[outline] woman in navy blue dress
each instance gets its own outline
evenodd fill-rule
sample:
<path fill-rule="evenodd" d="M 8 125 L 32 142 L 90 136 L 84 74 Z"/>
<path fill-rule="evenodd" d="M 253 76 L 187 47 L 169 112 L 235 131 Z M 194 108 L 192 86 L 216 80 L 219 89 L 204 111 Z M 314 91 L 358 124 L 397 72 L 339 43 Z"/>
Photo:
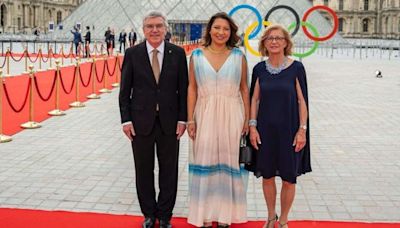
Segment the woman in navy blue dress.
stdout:
<path fill-rule="evenodd" d="M 274 25 L 267 28 L 260 40 L 259 51 L 264 56 L 268 56 L 268 59 L 257 64 L 253 69 L 252 83 L 253 91 L 251 103 L 250 138 L 251 144 L 258 150 L 257 159 L 254 169 L 256 176 L 263 176 L 263 190 L 268 210 L 268 219 L 264 227 L 271 228 L 278 222 L 278 227 L 288 228 L 288 215 L 295 196 L 296 177 L 311 171 L 308 124 L 308 102 L 306 74 L 302 63 L 289 58 L 292 52 L 293 43 L 288 32 L 281 25 Z M 281 214 L 278 221 L 275 208 L 276 202 L 276 188 L 275 179 L 276 175 L 282 178 L 281 201 Z"/>

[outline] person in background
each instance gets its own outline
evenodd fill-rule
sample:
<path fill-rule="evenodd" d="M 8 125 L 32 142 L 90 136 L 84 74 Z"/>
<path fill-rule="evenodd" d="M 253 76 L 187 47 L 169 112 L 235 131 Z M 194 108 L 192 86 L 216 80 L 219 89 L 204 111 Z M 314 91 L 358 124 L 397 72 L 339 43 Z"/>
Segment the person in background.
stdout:
<path fill-rule="evenodd" d="M 108 27 L 105 33 L 104 38 L 105 36 L 105 40 L 107 52 L 108 57 L 110 55 L 110 51 L 112 46 L 111 37 L 111 31 L 110 27 Z"/>
<path fill-rule="evenodd" d="M 90 49 L 91 37 L 90 26 L 86 26 L 86 33 L 84 37 L 85 41 L 85 57 L 88 58 L 90 57 Z"/>
<path fill-rule="evenodd" d="M 129 46 L 132 47 L 134 46 L 137 39 L 136 31 L 135 33 L 133 28 L 130 33 L 129 31 L 128 40 L 129 38 Z"/>
<path fill-rule="evenodd" d="M 119 40 L 118 38 L 120 44 L 119 48 L 119 52 L 122 53 L 122 50 L 124 50 L 125 53 L 126 45 L 126 39 L 127 35 L 124 29 L 120 32 L 119 36 Z M 122 48 L 123 45 L 123 49 Z"/>
<path fill-rule="evenodd" d="M 79 53 L 80 42 L 81 43 L 83 43 L 82 40 L 81 34 L 78 29 L 79 28 L 74 27 L 74 29 L 70 31 L 73 35 L 73 41 L 75 48 L 75 52 L 77 56 Z"/>

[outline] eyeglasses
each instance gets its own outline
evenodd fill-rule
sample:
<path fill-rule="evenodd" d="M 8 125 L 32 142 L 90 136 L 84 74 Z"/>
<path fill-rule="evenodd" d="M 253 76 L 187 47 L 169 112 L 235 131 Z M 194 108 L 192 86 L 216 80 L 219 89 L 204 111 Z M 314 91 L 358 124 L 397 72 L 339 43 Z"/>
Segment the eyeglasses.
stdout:
<path fill-rule="evenodd" d="M 273 42 L 274 40 L 278 42 L 282 42 L 284 39 L 285 41 L 285 37 L 275 36 L 277 37 L 270 36 L 266 38 L 267 42 Z"/>
<path fill-rule="evenodd" d="M 147 24 L 143 26 L 145 27 L 144 28 L 148 30 L 153 30 L 155 28 L 157 30 L 159 30 L 163 28 L 164 26 L 164 24 Z"/>

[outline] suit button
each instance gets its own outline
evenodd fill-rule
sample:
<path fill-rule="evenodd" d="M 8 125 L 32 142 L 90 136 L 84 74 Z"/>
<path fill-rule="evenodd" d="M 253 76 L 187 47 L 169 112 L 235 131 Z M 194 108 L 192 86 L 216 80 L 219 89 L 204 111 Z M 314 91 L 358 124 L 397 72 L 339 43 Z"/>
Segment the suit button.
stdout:
<path fill-rule="evenodd" d="M 160 93 L 160 89 L 157 89 L 157 92 Z"/>

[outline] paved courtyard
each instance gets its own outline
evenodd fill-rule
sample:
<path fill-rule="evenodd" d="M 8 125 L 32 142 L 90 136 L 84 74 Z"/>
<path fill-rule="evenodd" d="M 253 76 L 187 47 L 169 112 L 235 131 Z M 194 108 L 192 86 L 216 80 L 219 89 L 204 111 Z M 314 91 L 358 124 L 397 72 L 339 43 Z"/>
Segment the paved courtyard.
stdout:
<path fill-rule="evenodd" d="M 369 59 L 365 60 L 328 58 L 321 55 L 316 55 L 303 60 L 308 74 L 310 99 L 311 143 L 313 172 L 299 178 L 294 206 L 292 210 L 291 219 L 374 221 L 400 221 L 400 82 L 399 59 L 389 60 Z M 84 211 L 120 214 L 141 214 L 135 188 L 133 158 L 129 142 L 122 134 L 118 106 L 118 88 L 110 94 L 103 95 L 101 99 L 88 101 L 84 109 L 69 109 L 66 116 L 50 118 L 42 123 L 44 127 L 34 130 L 25 130 L 13 136 L 13 142 L 0 145 L 0 207 L 25 208 L 52 210 Z M 178 196 L 174 212 L 176 216 L 187 216 L 188 194 L 188 159 L 189 141 L 186 134 L 181 141 L 179 183 Z M 266 208 L 263 197 L 260 179 L 255 179 L 250 173 L 248 181 L 248 215 L 250 219 L 264 220 L 266 216 Z M 260 59 L 249 56 L 249 69 Z M 375 72 L 378 68 L 383 72 L 383 78 L 375 78 Z"/>

